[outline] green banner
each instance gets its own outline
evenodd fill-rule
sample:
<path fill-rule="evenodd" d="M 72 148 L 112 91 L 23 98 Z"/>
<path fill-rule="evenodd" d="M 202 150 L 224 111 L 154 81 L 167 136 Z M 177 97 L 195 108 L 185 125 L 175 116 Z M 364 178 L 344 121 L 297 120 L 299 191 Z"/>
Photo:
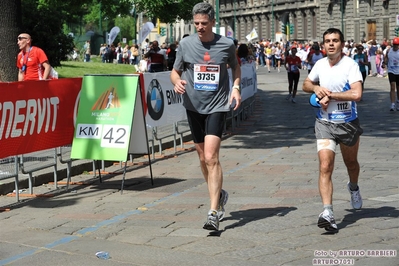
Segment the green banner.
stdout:
<path fill-rule="evenodd" d="M 126 161 L 128 153 L 136 100 L 138 86 L 139 76 L 135 75 L 128 75 L 124 76 L 84 76 L 83 79 L 74 137 L 72 145 L 71 158 L 82 159 L 105 160 Z"/>

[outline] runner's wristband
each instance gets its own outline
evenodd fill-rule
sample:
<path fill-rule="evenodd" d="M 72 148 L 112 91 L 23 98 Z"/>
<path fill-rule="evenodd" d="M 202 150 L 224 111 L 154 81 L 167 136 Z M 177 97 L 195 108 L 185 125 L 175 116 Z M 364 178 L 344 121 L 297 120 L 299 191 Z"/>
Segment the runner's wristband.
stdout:
<path fill-rule="evenodd" d="M 236 89 L 240 92 L 241 90 L 240 91 L 240 86 L 239 85 L 235 85 L 231 88 Z"/>

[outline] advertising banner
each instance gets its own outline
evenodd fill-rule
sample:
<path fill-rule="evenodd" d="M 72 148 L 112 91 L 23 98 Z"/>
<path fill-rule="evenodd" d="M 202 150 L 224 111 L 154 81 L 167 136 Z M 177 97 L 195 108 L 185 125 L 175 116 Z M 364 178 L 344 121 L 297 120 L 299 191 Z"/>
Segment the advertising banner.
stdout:
<path fill-rule="evenodd" d="M 6 83 L 0 83 L 0 90 L 1 94 L 0 105 L 0 148 L 0 158 L 28 153 L 57 147 L 70 144 L 73 137 L 73 118 L 78 102 L 78 97 L 82 82 L 82 78 L 71 78 L 46 81 L 30 81 Z"/>
<path fill-rule="evenodd" d="M 257 90 L 257 81 L 256 68 L 256 64 L 253 60 L 252 62 L 246 62 L 241 65 L 241 100 L 244 101 L 249 98 L 256 94 Z M 228 71 L 230 82 L 230 87 L 234 86 L 233 85 L 232 82 L 233 78 L 231 69 L 228 69 Z"/>
<path fill-rule="evenodd" d="M 256 67 L 255 62 L 246 62 L 248 63 L 243 63 L 241 66 L 241 93 L 242 101 L 243 101 L 253 96 L 257 91 L 257 82 Z"/>
<path fill-rule="evenodd" d="M 146 104 L 145 108 L 146 120 L 147 124 L 152 127 L 170 125 L 176 122 L 186 119 L 186 112 L 183 103 L 182 95 L 175 93 L 173 89 L 173 85 L 170 81 L 170 71 L 165 72 L 151 73 L 144 73 L 144 87 L 145 91 L 144 96 Z"/>
<path fill-rule="evenodd" d="M 151 22 L 146 22 L 142 27 L 140 31 L 139 32 L 139 43 L 142 43 L 145 39 L 150 33 L 154 27 L 154 24 Z"/>
<path fill-rule="evenodd" d="M 119 33 L 120 32 L 120 28 L 116 26 L 112 28 L 109 34 L 108 44 L 111 45 L 114 41 L 116 37 Z"/>
<path fill-rule="evenodd" d="M 112 75 L 108 76 L 94 75 L 85 75 L 83 80 L 75 132 L 72 145 L 71 158 L 83 159 L 104 160 L 126 161 L 129 150 L 132 134 L 138 137 L 144 137 L 143 142 L 146 143 L 145 125 L 143 120 L 143 124 L 132 133 L 132 127 L 135 114 L 136 103 L 142 101 L 135 101 L 138 96 L 140 100 L 139 85 L 139 75 Z M 143 117 L 142 107 L 140 103 L 141 113 Z"/>

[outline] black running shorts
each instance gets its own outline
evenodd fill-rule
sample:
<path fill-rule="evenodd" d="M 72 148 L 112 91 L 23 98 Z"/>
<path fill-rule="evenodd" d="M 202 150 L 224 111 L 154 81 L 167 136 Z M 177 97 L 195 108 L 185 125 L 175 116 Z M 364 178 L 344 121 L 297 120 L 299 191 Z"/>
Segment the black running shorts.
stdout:
<path fill-rule="evenodd" d="M 388 73 L 389 83 L 391 83 L 395 82 L 398 87 L 399 85 L 399 75 L 396 75 L 392 73 Z"/>
<path fill-rule="evenodd" d="M 213 135 L 217 136 L 221 138 L 223 132 L 225 119 L 226 117 L 226 112 L 220 112 L 208 114 L 200 114 L 196 112 L 186 110 L 188 122 L 190 127 L 194 143 L 203 143 L 206 135 Z"/>

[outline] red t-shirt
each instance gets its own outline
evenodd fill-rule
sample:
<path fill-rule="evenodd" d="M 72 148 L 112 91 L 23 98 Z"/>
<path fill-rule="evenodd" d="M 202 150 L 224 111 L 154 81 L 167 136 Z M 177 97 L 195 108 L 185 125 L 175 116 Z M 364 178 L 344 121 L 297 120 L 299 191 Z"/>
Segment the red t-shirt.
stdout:
<path fill-rule="evenodd" d="M 18 69 L 22 69 L 23 65 L 26 65 L 26 69 L 24 75 L 24 80 L 43 80 L 44 68 L 42 64 L 47 61 L 48 61 L 48 59 L 46 55 L 42 49 L 37 47 L 32 46 L 28 52 L 22 51 L 18 54 L 17 59 L 17 65 Z"/>
<path fill-rule="evenodd" d="M 288 64 L 288 71 L 291 72 L 295 73 L 299 73 L 298 63 L 300 66 L 302 62 L 301 59 L 297 56 L 288 55 L 286 59 L 286 64 Z"/>

